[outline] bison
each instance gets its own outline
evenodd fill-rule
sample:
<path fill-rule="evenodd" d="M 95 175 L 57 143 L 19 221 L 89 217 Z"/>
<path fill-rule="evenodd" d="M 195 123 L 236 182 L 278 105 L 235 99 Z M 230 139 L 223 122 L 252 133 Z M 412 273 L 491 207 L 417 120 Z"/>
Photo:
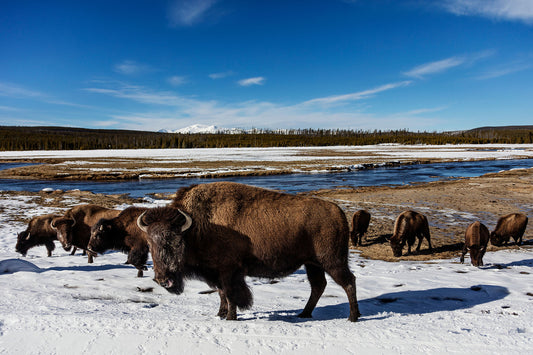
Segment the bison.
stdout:
<path fill-rule="evenodd" d="M 73 246 L 87 251 L 87 247 L 91 234 L 91 229 L 92 225 L 102 218 L 110 218 L 114 217 L 120 213 L 120 211 L 107 208 L 92 204 L 83 204 L 75 207 L 67 211 L 63 216 L 54 218 L 51 223 L 51 227 L 57 232 L 57 238 L 61 243 L 64 249 L 68 252 Z M 93 253 L 88 253 L 88 262 L 93 263 Z"/>
<path fill-rule="evenodd" d="M 128 253 L 127 263 L 135 266 L 138 270 L 137 276 L 142 277 L 148 257 L 149 249 L 144 232 L 138 228 L 136 221 L 140 214 L 146 211 L 148 208 L 130 207 L 124 210 L 117 216 L 113 218 L 103 218 L 93 225 L 91 229 L 91 236 L 88 245 L 88 251 L 94 253 L 103 253 L 108 250 L 117 250 Z"/>
<path fill-rule="evenodd" d="M 489 239 L 489 232 L 486 226 L 478 221 L 477 221 L 470 224 L 467 228 L 465 235 L 465 244 L 463 248 L 461 257 L 459 262 L 464 263 L 464 257 L 469 250 L 472 264 L 477 267 L 483 266 L 483 257 L 486 251 Z"/>
<path fill-rule="evenodd" d="M 427 218 L 423 215 L 414 211 L 409 210 L 401 213 L 397 218 L 394 225 L 394 229 L 392 237 L 390 239 L 390 243 L 394 256 L 398 257 L 402 256 L 402 251 L 407 241 L 408 247 L 408 254 L 411 254 L 411 248 L 414 244 L 417 236 L 419 240 L 416 250 L 419 252 L 424 237 L 428 240 L 430 254 L 432 250 L 430 237 L 430 233 Z"/>
<path fill-rule="evenodd" d="M 507 215 L 503 216 L 498 219 L 497 224 L 494 230 L 490 234 L 490 241 L 492 245 L 499 246 L 503 245 L 508 243 L 512 236 L 516 244 L 521 245 L 522 241 L 523 235 L 526 229 L 528 221 L 528 217 L 524 214 L 520 213 L 512 213 Z"/>
<path fill-rule="evenodd" d="M 48 257 L 51 257 L 52 252 L 55 248 L 54 240 L 57 240 L 57 234 L 50 224 L 53 218 L 60 217 L 60 215 L 54 214 L 45 215 L 33 217 L 28 224 L 27 228 L 25 231 L 18 233 L 17 242 L 15 248 L 15 250 L 25 256 L 30 248 L 41 245 L 45 245 Z"/>
<path fill-rule="evenodd" d="M 253 303 L 251 291 L 245 281 L 245 276 L 272 278 L 288 276 L 304 264 L 311 287 L 311 295 L 299 317 L 310 318 L 314 309 L 326 286 L 325 271 L 346 291 L 350 307 L 349 321 L 356 321 L 360 315 L 357 301 L 355 277 L 348 267 L 349 228 L 345 213 L 335 204 L 321 199 L 291 195 L 247 185 L 229 182 L 214 182 L 180 189 L 170 206 L 149 209 L 138 218 L 138 226 L 146 232 L 154 267 L 155 281 L 170 292 L 179 294 L 184 290 L 183 280 L 187 277 L 198 278 L 219 290 L 220 300 L 219 316 L 231 320 L 237 320 L 236 308 L 249 309 Z"/>
<path fill-rule="evenodd" d="M 353 245 L 357 246 L 361 244 L 363 235 L 367 232 L 368 227 L 371 216 L 369 212 L 365 210 L 359 210 L 354 213 L 352 223 L 352 227 L 351 238 Z"/>

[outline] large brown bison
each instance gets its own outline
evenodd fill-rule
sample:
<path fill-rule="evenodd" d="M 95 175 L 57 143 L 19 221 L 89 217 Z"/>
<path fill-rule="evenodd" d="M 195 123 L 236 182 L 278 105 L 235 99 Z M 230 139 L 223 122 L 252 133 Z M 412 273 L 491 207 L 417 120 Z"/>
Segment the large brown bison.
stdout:
<path fill-rule="evenodd" d="M 148 257 L 149 249 L 146 239 L 145 233 L 138 227 L 136 222 L 140 214 L 146 211 L 148 208 L 130 207 L 124 210 L 116 217 L 107 219 L 103 218 L 93 225 L 91 231 L 91 237 L 88 244 L 88 251 L 94 253 L 103 253 L 108 250 L 116 250 L 128 253 L 127 263 L 135 266 L 138 270 L 137 276 L 142 277 Z"/>
<path fill-rule="evenodd" d="M 352 221 L 352 225 L 351 238 L 353 245 L 357 246 L 361 244 L 363 236 L 367 231 L 369 224 L 371 216 L 369 212 L 365 210 L 359 210 L 354 213 Z"/>
<path fill-rule="evenodd" d="M 53 218 L 60 217 L 60 215 L 54 214 L 45 215 L 33 217 L 28 224 L 27 228 L 25 231 L 18 233 L 17 242 L 15 248 L 15 250 L 25 256 L 30 248 L 41 245 L 45 245 L 48 257 L 52 256 L 52 252 L 55 248 L 54 240 L 57 240 L 57 234 L 50 224 Z"/>
<path fill-rule="evenodd" d="M 411 248 L 414 244 L 417 237 L 419 241 L 416 249 L 419 253 L 424 236 L 427 239 L 430 253 L 432 252 L 429 227 L 427 219 L 424 215 L 414 211 L 409 210 L 401 213 L 397 218 L 394 225 L 394 229 L 392 237 L 390 239 L 391 248 L 395 257 L 399 257 L 402 256 L 402 251 L 407 241 L 408 249 L 408 254 L 411 254 Z"/>
<path fill-rule="evenodd" d="M 486 226 L 478 221 L 477 221 L 470 224 L 467 228 L 465 235 L 465 244 L 463 248 L 461 257 L 459 262 L 464 263 L 464 257 L 469 250 L 472 264 L 477 267 L 483 266 L 483 257 L 486 251 L 489 239 L 489 232 Z"/>
<path fill-rule="evenodd" d="M 247 309 L 252 305 L 252 295 L 244 276 L 272 278 L 287 276 L 297 270 L 301 265 L 305 265 L 308 279 L 311 285 L 311 295 L 299 317 L 309 318 L 326 286 L 325 271 L 345 289 L 350 305 L 349 321 L 356 321 L 360 315 L 357 302 L 355 278 L 348 266 L 349 229 L 345 214 L 336 204 L 319 199 L 297 196 L 231 182 L 216 182 L 179 189 L 171 206 L 151 209 L 139 217 L 137 224 L 146 231 L 154 266 L 155 281 L 171 292 L 180 294 L 183 290 L 183 278 L 188 277 L 200 278 L 218 289 L 221 301 L 218 315 L 229 320 L 237 319 L 236 308 Z"/>
<path fill-rule="evenodd" d="M 492 245 L 499 246 L 503 245 L 508 243 L 511 237 L 514 239 L 516 244 L 521 245 L 522 241 L 523 235 L 526 229 L 528 221 L 528 217 L 524 214 L 520 213 L 513 213 L 500 217 L 497 222 L 495 229 L 491 232 L 490 237 L 490 241 Z"/>
<path fill-rule="evenodd" d="M 86 204 L 77 206 L 67 211 L 63 216 L 55 218 L 51 221 L 51 226 L 57 233 L 57 238 L 60 242 L 65 250 L 68 251 L 73 247 L 87 250 L 87 246 L 91 235 L 91 229 L 92 225 L 102 218 L 112 218 L 118 215 L 120 211 L 107 208 L 92 204 Z M 93 263 L 93 253 L 88 252 L 88 262 Z"/>

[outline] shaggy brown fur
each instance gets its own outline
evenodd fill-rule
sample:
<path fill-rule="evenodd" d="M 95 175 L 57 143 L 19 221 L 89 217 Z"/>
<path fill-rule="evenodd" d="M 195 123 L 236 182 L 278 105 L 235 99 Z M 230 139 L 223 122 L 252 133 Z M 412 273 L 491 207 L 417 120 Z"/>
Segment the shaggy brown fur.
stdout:
<path fill-rule="evenodd" d="M 107 208 L 92 204 L 86 204 L 77 206 L 69 210 L 61 217 L 54 218 L 51 223 L 52 228 L 55 228 L 57 232 L 57 238 L 61 243 L 64 249 L 68 252 L 73 246 L 84 250 L 86 250 L 90 238 L 92 225 L 102 218 L 111 218 L 119 214 L 120 211 Z M 93 253 L 88 252 L 88 262 L 93 263 Z"/>
<path fill-rule="evenodd" d="M 30 221 L 26 230 L 18 234 L 16 246 L 15 247 L 16 251 L 25 256 L 30 248 L 41 245 L 45 245 L 48 257 L 52 256 L 52 252 L 55 248 L 54 240 L 57 240 L 57 234 L 55 230 L 51 228 L 50 224 L 53 218 L 62 217 L 59 215 L 51 214 L 41 216 L 33 217 Z"/>
<path fill-rule="evenodd" d="M 354 246 L 357 246 L 361 244 L 363 236 L 367 231 L 369 224 L 371 216 L 369 212 L 365 210 L 357 210 L 353 216 L 352 223 L 351 240 Z"/>
<path fill-rule="evenodd" d="M 403 249 L 407 241 L 408 247 L 408 254 L 411 254 L 411 248 L 414 244 L 417 236 L 419 240 L 416 251 L 419 252 L 424 237 L 427 239 L 430 253 L 432 252 L 429 227 L 427 219 L 425 216 L 417 212 L 408 210 L 401 213 L 397 218 L 395 222 L 393 235 L 390 239 L 391 248 L 395 257 L 401 257 Z"/>
<path fill-rule="evenodd" d="M 507 244 L 512 236 L 516 244 L 521 245 L 522 241 L 523 235 L 526 229 L 528 221 L 528 217 L 524 214 L 520 213 L 512 213 L 507 215 L 506 215 L 499 218 L 495 229 L 490 235 L 490 240 L 492 245 L 499 246 Z"/>
<path fill-rule="evenodd" d="M 108 250 L 117 250 L 128 254 L 128 258 L 126 263 L 135 266 L 138 270 L 137 276 L 142 277 L 148 257 L 149 250 L 145 233 L 137 226 L 136 222 L 139 215 L 146 211 L 146 208 L 130 207 L 124 210 L 117 216 L 113 218 L 103 218 L 93 225 L 91 232 L 91 237 L 88 244 L 88 250 L 94 253 L 103 253 Z"/>
<path fill-rule="evenodd" d="M 489 239 L 489 232 L 486 226 L 477 221 L 470 224 L 467 229 L 465 233 L 465 244 L 463 248 L 461 257 L 459 262 L 464 263 L 464 257 L 469 250 L 472 264 L 477 267 L 483 266 L 483 257 L 486 251 Z"/>
<path fill-rule="evenodd" d="M 299 317 L 309 318 L 326 286 L 325 271 L 345 289 L 350 305 L 349 320 L 356 321 L 360 315 L 356 295 L 355 278 L 348 266 L 349 226 L 343 211 L 335 204 L 319 199 L 291 195 L 246 185 L 228 182 L 217 182 L 180 189 L 170 207 L 151 209 L 139 218 L 138 224 L 145 229 L 154 265 L 155 281 L 172 292 L 179 293 L 183 291 L 183 278 L 188 277 L 199 278 L 219 289 L 221 302 L 218 315 L 232 321 L 237 318 L 236 307 L 246 309 L 252 306 L 252 295 L 245 281 L 245 276 L 272 278 L 287 276 L 297 270 L 301 265 L 305 265 L 311 286 L 311 296 Z M 190 229 L 181 231 L 188 218 L 193 219 Z"/>

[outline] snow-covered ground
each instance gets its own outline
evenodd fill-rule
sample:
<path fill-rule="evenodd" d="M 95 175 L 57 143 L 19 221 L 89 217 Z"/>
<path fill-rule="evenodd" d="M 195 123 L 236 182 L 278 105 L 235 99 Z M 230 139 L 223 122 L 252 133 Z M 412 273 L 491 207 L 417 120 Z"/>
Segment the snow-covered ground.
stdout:
<path fill-rule="evenodd" d="M 313 147 L 267 148 L 210 148 L 188 149 L 127 149 L 105 150 L 45 151 L 12 151 L 2 152 L 0 160 L 21 159 L 65 158 L 74 159 L 115 158 L 128 158 L 182 161 L 299 161 L 305 160 L 344 159 L 351 155 L 358 158 L 366 158 L 364 154 L 389 158 L 434 158 L 460 160 L 483 159 L 510 159 L 520 157 L 533 157 L 533 144 L 498 144 L 476 145 L 408 145 L 385 144 L 381 145 L 351 146 Z"/>
<path fill-rule="evenodd" d="M 459 264 L 457 259 L 426 262 L 389 262 L 366 260 L 352 252 L 349 265 L 357 277 L 359 303 L 362 316 L 357 323 L 347 322 L 348 304 L 344 291 L 329 278 L 327 287 L 310 320 L 296 318 L 309 297 L 310 289 L 304 270 L 300 270 L 276 283 L 268 280 L 248 278 L 254 294 L 254 305 L 250 310 L 238 312 L 239 321 L 225 321 L 216 317 L 219 299 L 217 293 L 206 293 L 208 287 L 200 281 L 189 281 L 183 294 L 178 296 L 168 293 L 153 282 L 151 265 L 143 278 L 136 278 L 136 269 L 124 263 L 127 257 L 121 253 L 109 253 L 96 259 L 94 264 L 88 264 L 80 254 L 71 256 L 57 244 L 52 257 L 48 258 L 44 247 L 31 248 L 26 258 L 14 252 L 17 234 L 27 226 L 12 219 L 16 215 L 26 218 L 59 210 L 38 206 L 31 197 L 18 196 L 0 200 L 0 354 L 223 354 L 435 354 L 452 353 L 519 354 L 531 353 L 533 346 L 533 251 L 529 249 L 509 250 L 486 254 L 484 267 L 476 268 L 467 263 Z M 476 150 L 481 146 L 439 147 L 433 154 L 441 157 L 449 153 L 458 159 L 503 158 L 517 156 L 533 156 L 532 145 L 515 146 L 486 146 L 487 150 Z M 2 158 L 69 156 L 73 158 L 123 156 L 177 158 L 167 150 L 146 151 L 28 152 L 2 152 Z M 266 150 L 220 151 L 215 155 L 219 161 L 234 152 L 240 159 L 291 156 L 290 150 Z M 197 157 L 216 152 L 182 150 Z M 403 146 L 393 148 L 396 152 L 411 153 Z M 434 148 L 423 146 L 425 152 Z"/>
<path fill-rule="evenodd" d="M 533 251 L 526 249 L 488 253 L 485 257 L 485 266 L 479 269 L 453 260 L 437 260 L 433 262 L 386 262 L 361 259 L 356 252 L 350 255 L 351 270 L 357 275 L 358 298 L 362 315 L 358 323 L 347 322 L 348 304 L 344 291 L 329 278 L 327 287 L 315 310 L 313 319 L 300 319 L 295 316 L 303 307 L 311 291 L 303 269 L 276 283 L 260 279 L 248 279 L 254 294 L 254 305 L 250 310 L 238 312 L 239 321 L 225 321 L 216 317 L 219 299 L 217 293 L 203 293 L 210 288 L 200 281 L 188 281 L 184 294 L 178 296 L 168 293 L 152 281 L 153 273 L 151 265 L 143 278 L 136 278 L 136 269 L 124 263 L 127 257 L 121 253 L 109 253 L 96 259 L 94 264 L 88 264 L 80 254 L 71 256 L 57 244 L 53 257 L 48 258 L 44 247 L 33 247 L 25 258 L 15 253 L 16 233 L 25 229 L 24 223 L 11 221 L 12 216 L 19 214 L 28 217 L 57 210 L 37 206 L 28 196 L 0 201 L 0 343 L 0 354 L 122 354 L 187 353 L 202 354 L 223 353 L 246 354 L 352 354 L 399 353 L 403 354 L 472 353 L 514 354 L 530 353 L 533 348 Z"/>

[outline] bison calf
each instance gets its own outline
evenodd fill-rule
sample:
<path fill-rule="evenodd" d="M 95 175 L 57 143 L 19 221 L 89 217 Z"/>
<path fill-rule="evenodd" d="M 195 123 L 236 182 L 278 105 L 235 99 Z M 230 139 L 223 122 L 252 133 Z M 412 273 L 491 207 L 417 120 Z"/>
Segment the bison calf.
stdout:
<path fill-rule="evenodd" d="M 528 217 L 524 214 L 520 213 L 512 213 L 507 215 L 506 215 L 499 218 L 495 229 L 490 235 L 490 241 L 492 245 L 499 246 L 503 245 L 508 243 L 511 237 L 514 239 L 516 244 L 521 245 L 522 241 L 523 235 L 526 229 L 528 221 Z"/>
<path fill-rule="evenodd" d="M 148 257 L 149 249 L 144 232 L 137 226 L 137 217 L 147 210 L 146 208 L 130 207 L 122 211 L 118 216 L 109 219 L 103 218 L 92 226 L 90 239 L 88 243 L 88 250 L 93 253 L 103 253 L 108 250 L 116 250 L 128 253 L 127 263 L 135 266 L 138 270 L 137 276 L 142 277 Z"/>
<path fill-rule="evenodd" d="M 459 262 L 464 263 L 464 257 L 469 250 L 472 264 L 477 267 L 483 266 L 483 257 L 486 251 L 489 239 L 489 232 L 486 226 L 477 221 L 470 224 L 467 229 L 465 233 L 465 244 L 463 248 L 461 257 Z"/>
<path fill-rule="evenodd" d="M 305 265 L 311 288 L 310 297 L 299 317 L 309 318 L 326 286 L 325 271 L 346 291 L 350 306 L 349 321 L 356 321 L 360 315 L 356 295 L 355 278 L 348 266 L 349 228 L 344 212 L 334 203 L 315 198 L 297 196 L 231 182 L 217 182 L 180 189 L 170 207 L 150 209 L 138 218 L 138 224 L 146 233 L 152 256 L 156 282 L 171 292 L 180 294 L 183 290 L 183 280 L 187 277 L 195 277 L 206 281 L 209 285 L 218 289 L 221 301 L 218 315 L 229 320 L 237 319 L 236 308 L 246 309 L 252 306 L 252 294 L 245 280 L 245 276 L 272 278 L 287 276 L 297 270 L 301 265 Z"/>
<path fill-rule="evenodd" d="M 52 214 L 33 217 L 28 224 L 27 229 L 24 231 L 19 233 L 17 237 L 17 242 L 15 247 L 16 251 L 25 256 L 30 248 L 41 245 L 45 245 L 48 257 L 52 256 L 52 252 L 55 248 L 54 240 L 57 240 L 57 233 L 51 226 L 51 221 L 57 217 L 61 217 L 60 215 Z"/>
<path fill-rule="evenodd" d="M 427 219 L 425 216 L 417 212 L 408 210 L 401 213 L 397 218 L 395 222 L 393 235 L 390 239 L 391 248 L 395 257 L 399 257 L 402 256 L 402 252 L 406 242 L 408 246 L 408 254 L 411 254 L 411 248 L 414 244 L 417 236 L 419 240 L 416 250 L 419 252 L 423 239 L 426 238 L 429 246 L 430 254 L 432 250 L 429 227 Z"/>
<path fill-rule="evenodd" d="M 80 248 L 86 251 L 91 234 L 91 229 L 92 225 L 102 218 L 111 218 L 119 214 L 120 210 L 115 210 L 91 204 L 86 204 L 77 206 L 67 211 L 64 216 L 54 218 L 51 223 L 51 227 L 56 230 L 57 238 L 61 243 L 64 249 L 68 251 L 73 247 Z M 88 262 L 93 263 L 93 253 L 88 252 Z"/>
<path fill-rule="evenodd" d="M 352 221 L 352 226 L 351 239 L 354 246 L 357 246 L 361 244 L 363 235 L 367 232 L 371 216 L 369 212 L 365 210 L 359 210 L 354 213 Z"/>

